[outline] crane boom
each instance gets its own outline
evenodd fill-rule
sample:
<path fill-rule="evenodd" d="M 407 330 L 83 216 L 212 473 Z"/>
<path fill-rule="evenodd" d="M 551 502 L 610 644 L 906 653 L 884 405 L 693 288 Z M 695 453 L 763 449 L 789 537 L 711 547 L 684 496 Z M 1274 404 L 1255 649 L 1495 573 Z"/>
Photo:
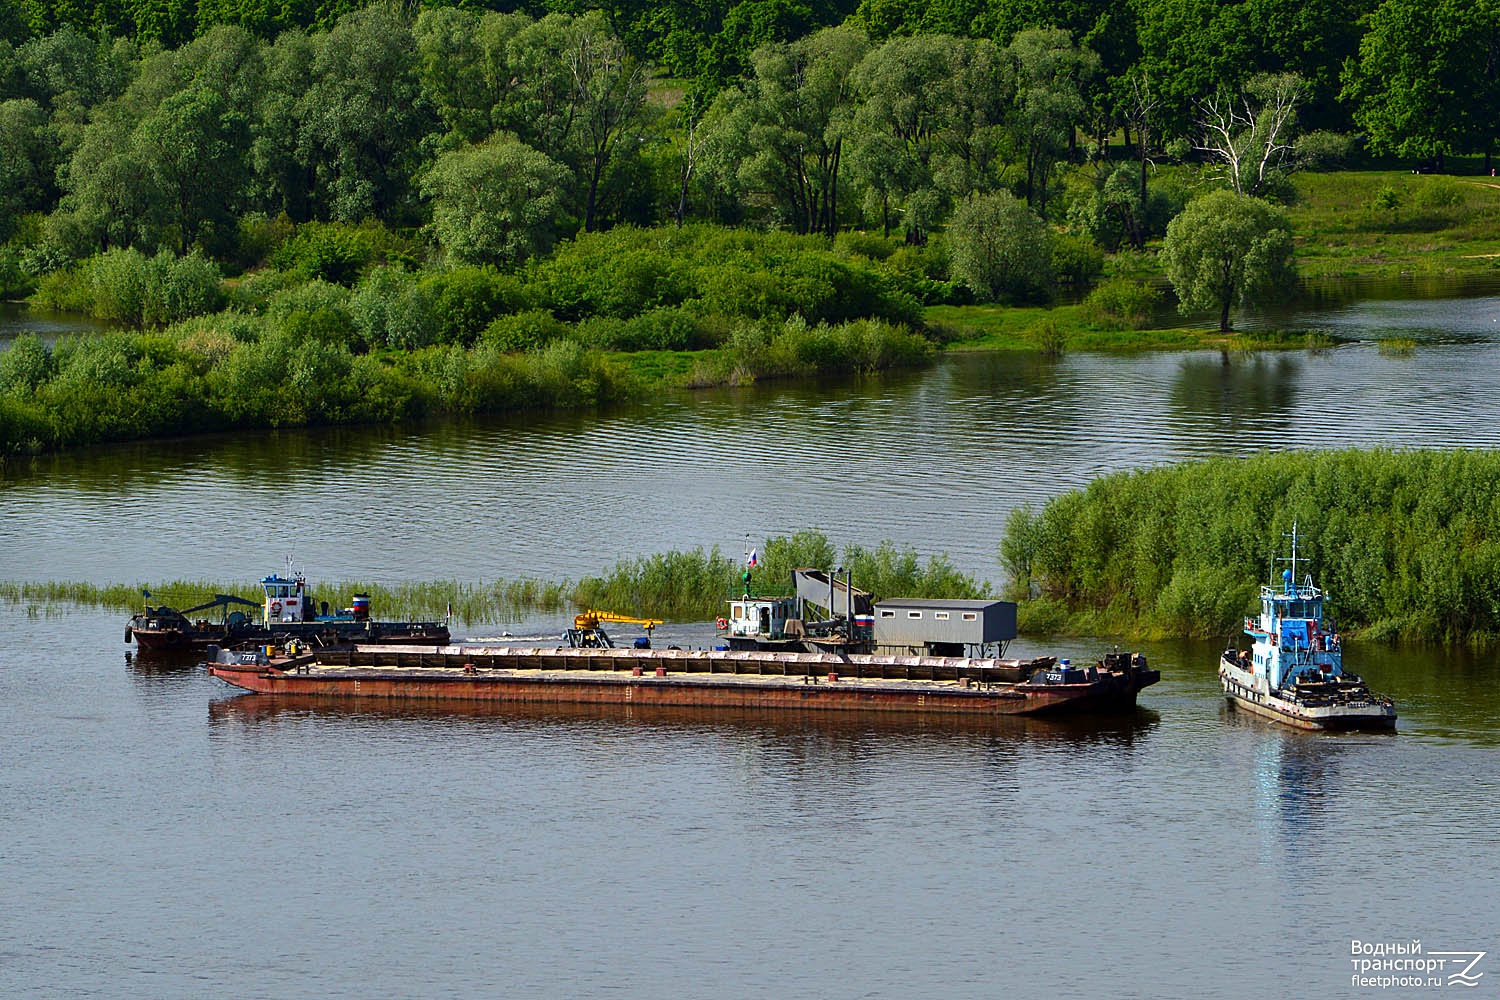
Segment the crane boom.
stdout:
<path fill-rule="evenodd" d="M 650 632 L 663 622 L 659 620 L 623 615 L 611 612 L 589 609 L 575 616 L 573 628 L 567 631 L 566 636 L 570 646 L 577 648 L 613 648 L 613 642 L 601 626 L 601 622 L 638 624 L 648 633 L 645 638 L 636 640 L 638 648 L 650 648 Z"/>
<path fill-rule="evenodd" d="M 575 616 L 574 622 L 575 628 L 586 629 L 597 628 L 600 622 L 637 624 L 649 631 L 661 625 L 663 621 L 652 619 L 629 616 L 606 611 L 586 610 Z"/>

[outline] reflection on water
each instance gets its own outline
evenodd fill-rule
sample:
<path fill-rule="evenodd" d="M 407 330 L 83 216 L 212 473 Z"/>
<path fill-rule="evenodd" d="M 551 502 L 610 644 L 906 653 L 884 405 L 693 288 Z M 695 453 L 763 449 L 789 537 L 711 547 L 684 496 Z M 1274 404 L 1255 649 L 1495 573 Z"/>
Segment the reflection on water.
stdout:
<path fill-rule="evenodd" d="M 1303 442 L 1288 439 L 1288 432 L 1298 419 L 1295 405 L 1304 365 L 1301 356 L 1290 354 L 1260 354 L 1235 357 L 1227 354 L 1195 355 L 1183 358 L 1171 390 L 1169 405 L 1174 422 L 1183 435 L 1212 436 L 1223 450 L 1232 451 L 1251 437 L 1258 441 L 1279 440 L 1294 446 Z"/>
<path fill-rule="evenodd" d="M 1288 865 L 1287 871 L 1296 872 L 1325 852 L 1328 845 L 1322 830 L 1326 798 L 1339 782 L 1336 744 L 1316 734 L 1293 731 L 1226 707 L 1226 725 L 1246 728 L 1245 737 L 1253 741 L 1256 778 L 1256 812 L 1264 855 Z"/>
<path fill-rule="evenodd" d="M 1409 357 L 1383 357 L 1371 343 L 1285 355 L 1074 355 L 1049 363 L 1030 355 L 984 354 L 946 357 L 929 370 L 883 378 L 684 394 L 600 414 L 529 415 L 407 428 L 329 428 L 135 444 L 11 463 L 0 474 L 0 577 L 132 582 L 171 579 L 257 579 L 293 553 L 315 580 L 360 578 L 381 581 L 533 577 L 575 579 L 644 553 L 704 546 L 737 552 L 743 539 L 819 527 L 840 544 L 898 541 L 926 553 L 947 552 L 961 569 L 985 579 L 999 575 L 996 554 L 1008 511 L 1083 485 L 1100 474 L 1199 457 L 1271 449 L 1383 445 L 1397 447 L 1493 447 L 1499 444 L 1500 344 L 1426 344 Z"/>
<path fill-rule="evenodd" d="M 247 731 L 275 728 L 284 722 L 321 718 L 354 725 L 414 722 L 437 729 L 497 726 L 528 729 L 554 727 L 605 734 L 617 729 L 645 727 L 689 734 L 707 732 L 734 733 L 781 740 L 794 736 L 799 742 L 812 734 L 837 741 L 876 738 L 895 741 L 982 737 L 998 742 L 1033 741 L 1077 750 L 1125 750 L 1160 724 L 1157 713 L 1143 709 L 1124 715 L 1055 719 L 1020 716 L 999 716 L 994 719 L 865 711 L 803 711 L 628 705 L 543 705 L 521 702 L 394 701 L 386 698 L 328 698 L 272 696 L 248 693 L 209 702 L 209 721 L 214 726 L 232 725 Z"/>
<path fill-rule="evenodd" d="M 1286 308 L 1269 310 L 1236 320 L 1245 329 L 1270 328 L 1323 331 L 1342 338 L 1369 340 L 1404 338 L 1424 343 L 1493 342 L 1500 334 L 1500 270 L 1493 274 L 1454 276 L 1409 275 L 1386 279 L 1321 279 L 1304 287 L 1297 300 Z M 1428 293 L 1450 287 L 1457 289 L 1457 294 L 1437 298 Z"/>
<path fill-rule="evenodd" d="M 1406 273 L 1398 275 L 1330 275 L 1311 277 L 1301 280 L 1294 304 L 1295 308 L 1302 311 L 1312 311 L 1370 303 L 1378 310 L 1380 303 L 1396 301 L 1417 301 L 1438 309 L 1454 300 L 1470 300 L 1500 294 L 1500 268 L 1485 272 L 1455 273 Z"/>
<path fill-rule="evenodd" d="M 10 341 L 23 334 L 32 333 L 45 343 L 53 343 L 59 338 L 68 334 L 98 332 L 107 329 L 107 324 L 84 315 L 71 313 L 56 313 L 30 308 L 23 303 L 0 301 L 0 350 L 9 345 Z"/>

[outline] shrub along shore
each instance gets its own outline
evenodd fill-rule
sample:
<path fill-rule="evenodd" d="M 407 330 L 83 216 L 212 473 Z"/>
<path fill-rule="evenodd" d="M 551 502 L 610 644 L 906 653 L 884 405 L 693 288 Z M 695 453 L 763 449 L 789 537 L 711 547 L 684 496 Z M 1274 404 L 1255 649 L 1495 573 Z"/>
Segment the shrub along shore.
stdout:
<path fill-rule="evenodd" d="M 742 561 L 715 550 L 693 549 L 622 560 L 605 572 L 573 582 L 521 579 L 474 582 L 450 580 L 387 585 L 365 581 L 309 582 L 317 599 L 345 608 L 357 592 L 370 595 L 377 617 L 422 619 L 441 618 L 449 608 L 464 625 L 511 623 L 530 614 L 594 608 L 677 621 L 704 621 L 723 613 L 724 603 L 741 584 Z M 844 565 L 853 571 L 856 586 L 882 597 L 918 594 L 935 597 L 972 598 L 983 596 L 989 587 L 961 573 L 942 555 L 922 559 L 915 550 L 886 542 L 872 548 L 848 546 L 841 556 L 826 535 L 814 530 L 767 539 L 759 549 L 759 568 L 754 571 L 753 587 L 759 593 L 782 592 L 794 567 Z M 80 582 L 0 582 L 0 601 L 25 606 L 33 615 L 64 605 L 82 605 L 122 611 L 138 610 L 148 590 L 152 603 L 181 608 L 198 604 L 221 592 L 256 598 L 258 587 L 252 582 L 177 581 L 102 585 Z"/>
<path fill-rule="evenodd" d="M 1235 634 L 1242 616 L 1254 610 L 1259 584 L 1272 579 L 1272 557 L 1289 555 L 1285 535 L 1298 525 L 1300 560 L 1329 595 L 1329 606 L 1340 629 L 1369 639 L 1490 643 L 1500 637 L 1500 451 L 1392 451 L 1278 452 L 1111 475 L 1049 501 L 1041 510 L 1016 510 L 1007 523 L 1000 557 L 1023 601 L 1020 627 L 1027 632 L 1215 637 Z"/>
<path fill-rule="evenodd" d="M 30 300 L 38 308 L 86 313 L 121 327 L 113 332 L 64 337 L 51 347 L 24 335 L 0 354 L 0 458 L 124 440 L 239 429 L 416 420 L 427 417 L 603 405 L 671 390 L 914 367 L 947 350 L 1087 351 L 1320 348 L 1335 342 L 1324 334 L 1274 330 L 1229 334 L 1171 321 L 1156 256 L 1124 249 L 1107 258 L 1093 245 L 1062 232 L 1052 242 L 1052 279 L 1076 289 L 1094 286 L 1078 303 L 1053 305 L 1012 297 L 1003 304 L 974 304 L 969 287 L 956 280 L 941 233 L 921 246 L 852 231 L 833 238 L 726 228 L 709 224 L 586 233 L 510 271 L 488 266 L 418 266 L 423 243 L 382 226 L 246 219 L 239 239 L 264 265 L 226 280 L 217 264 L 201 256 L 114 249 L 41 276 Z M 1497 259 L 1482 251 L 1500 237 L 1500 197 L 1488 184 L 1371 171 L 1300 175 L 1290 218 L 1309 233 L 1298 253 L 1319 277 L 1472 275 L 1493 272 Z M 1171 183 L 1189 189 L 1191 176 L 1178 167 Z"/>

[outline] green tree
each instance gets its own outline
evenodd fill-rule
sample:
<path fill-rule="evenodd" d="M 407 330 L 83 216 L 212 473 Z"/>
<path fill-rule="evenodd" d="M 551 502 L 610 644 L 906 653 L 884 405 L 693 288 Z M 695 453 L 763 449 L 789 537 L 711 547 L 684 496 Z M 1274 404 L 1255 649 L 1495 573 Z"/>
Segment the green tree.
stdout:
<path fill-rule="evenodd" d="M 284 212 L 292 221 L 303 222 L 313 218 L 317 171 L 314 152 L 314 136 L 302 114 L 303 100 L 314 84 L 313 66 L 319 43 L 300 31 L 286 31 L 264 50 L 264 86 L 256 102 L 249 161 L 251 170 L 250 195 L 252 203 L 272 216 Z"/>
<path fill-rule="evenodd" d="M 1050 235 L 1045 225 L 1027 205 L 1007 192 L 1002 191 L 973 198 L 960 204 L 949 224 L 947 235 L 953 277 L 968 287 L 980 301 L 1046 298 L 1053 284 Z"/>
<path fill-rule="evenodd" d="M 1495 0 L 1386 0 L 1364 20 L 1368 30 L 1360 44 L 1358 59 L 1346 65 L 1344 98 L 1354 104 L 1354 121 L 1365 131 L 1371 150 L 1411 157 L 1438 157 L 1451 152 L 1490 151 L 1500 125 L 1500 4 Z"/>
<path fill-rule="evenodd" d="M 123 92 L 127 84 L 134 53 L 130 46 L 114 44 L 104 37 L 92 39 L 68 24 L 49 34 L 34 38 L 18 47 L 15 57 L 23 76 L 25 91 L 15 96 L 29 96 L 54 115 L 62 115 L 73 120 L 81 120 L 86 111 Z"/>
<path fill-rule="evenodd" d="M 648 69 L 625 49 L 624 44 L 610 33 L 602 17 L 596 13 L 576 20 L 565 59 L 572 81 L 581 152 L 583 188 L 585 192 L 584 231 L 595 230 L 598 196 L 605 173 L 622 149 L 632 152 L 638 150 L 641 139 L 636 133 L 645 116 Z"/>
<path fill-rule="evenodd" d="M 422 193 L 433 200 L 432 229 L 442 247 L 457 260 L 468 263 L 514 262 L 549 251 L 555 238 L 560 210 L 559 192 L 567 178 L 566 168 L 511 136 L 500 134 L 478 145 L 443 153 L 422 179 Z"/>
<path fill-rule="evenodd" d="M 954 199 L 964 199 L 975 193 L 988 193 L 1001 185 L 1011 144 L 1006 125 L 1016 97 L 1017 83 L 1014 63 L 1002 49 L 988 39 L 954 39 L 949 55 L 950 79 L 948 92 L 950 103 L 933 168 L 936 181 Z"/>
<path fill-rule="evenodd" d="M 1024 192 L 1027 201 L 1045 216 L 1051 170 L 1068 148 L 1072 138 L 1087 109 L 1081 86 L 1098 69 L 1098 56 L 1090 50 L 1078 48 L 1064 29 L 1028 29 L 1017 34 L 1006 51 L 1016 65 L 1017 95 L 1010 122 L 1015 148 L 1023 158 L 1025 170 Z"/>
<path fill-rule="evenodd" d="M 367 217 L 398 218 L 412 206 L 408 198 L 412 174 L 420 165 L 420 144 L 437 122 L 420 88 L 414 39 L 398 8 L 379 4 L 341 17 L 328 34 L 314 37 L 313 82 L 294 107 L 298 124 L 298 155 L 313 169 L 315 213 L 340 221 L 355 222 Z"/>
<path fill-rule="evenodd" d="M 24 43 L 30 37 L 30 29 L 16 0 L 0 0 L 0 43 L 11 45 Z"/>
<path fill-rule="evenodd" d="M 1307 127 L 1345 129 L 1348 125 L 1347 113 L 1338 100 L 1340 65 L 1355 52 L 1362 30 L 1358 20 L 1381 0 L 1134 0 L 1138 15 L 1139 66 L 1147 72 L 1162 101 L 1157 126 L 1166 137 L 1192 136 L 1197 104 L 1210 94 L 1236 91 L 1257 74 L 1296 74 L 1309 83 Z"/>
<path fill-rule="evenodd" d="M 9 238 L 22 214 L 47 208 L 53 196 L 52 180 L 55 146 L 47 134 L 45 113 L 35 101 L 28 99 L 0 101 L 0 244 Z"/>
<path fill-rule="evenodd" d="M 868 53 L 853 70 L 852 83 L 860 99 L 851 133 L 853 166 L 875 196 L 886 236 L 890 234 L 892 209 L 904 219 L 908 240 L 920 243 L 941 218 L 947 205 L 932 172 L 938 142 L 952 109 L 950 53 L 957 40 L 949 36 L 895 37 Z"/>
<path fill-rule="evenodd" d="M 1285 213 L 1261 200 L 1226 191 L 1217 191 L 1191 202 L 1168 226 L 1161 257 L 1183 311 L 1218 309 L 1220 331 L 1230 331 L 1229 312 L 1236 302 L 1243 306 L 1272 302 L 1288 293 L 1296 282 L 1292 241 Z"/>
<path fill-rule="evenodd" d="M 176 232 L 177 251 L 184 252 L 215 226 L 222 231 L 230 229 L 245 173 L 244 166 L 250 140 L 247 117 L 233 109 L 219 93 L 199 85 L 169 98 L 135 130 L 134 145 L 139 158 L 155 177 L 155 188 L 164 202 L 162 213 L 167 224 Z"/>
<path fill-rule="evenodd" d="M 504 43 L 494 52 L 480 39 L 481 15 L 475 11 L 446 6 L 424 9 L 419 15 L 413 29 L 418 52 L 423 90 L 455 140 L 467 143 L 479 142 L 491 133 L 490 113 L 497 100 L 497 75 L 488 71 L 491 61 L 500 62 L 504 57 Z"/>
<path fill-rule="evenodd" d="M 798 233 L 835 234 L 838 224 L 839 184 L 846 134 L 853 109 L 852 71 L 869 47 L 865 35 L 850 28 L 829 28 L 790 44 L 767 45 L 754 54 L 754 76 L 741 88 L 733 88 L 719 95 L 705 123 L 707 150 L 713 169 L 730 183 L 770 197 L 781 220 Z"/>
<path fill-rule="evenodd" d="M 163 223 L 163 202 L 154 173 L 131 142 L 136 122 L 131 112 L 116 101 L 101 107 L 82 135 L 79 145 L 57 174 L 65 193 L 48 225 L 53 241 L 75 256 L 84 256 L 99 249 L 135 246 L 156 248 Z"/>

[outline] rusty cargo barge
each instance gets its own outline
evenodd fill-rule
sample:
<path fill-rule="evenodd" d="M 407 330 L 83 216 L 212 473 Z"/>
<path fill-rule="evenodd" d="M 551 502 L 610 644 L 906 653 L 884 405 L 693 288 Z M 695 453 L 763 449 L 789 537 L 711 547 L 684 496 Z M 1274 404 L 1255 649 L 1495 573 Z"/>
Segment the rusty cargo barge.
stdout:
<path fill-rule="evenodd" d="M 866 710 L 982 716 L 1117 712 L 1133 709 L 1139 691 L 1160 679 L 1139 653 L 1109 653 L 1095 665 L 1080 668 L 1046 658 L 1024 661 L 983 658 L 747 650 L 705 650 L 610 648 L 356 646 L 276 655 L 264 651 L 214 650 L 207 665 L 212 675 L 235 687 L 264 694 L 328 698 L 365 698 L 542 704 L 601 704 L 813 710 Z M 1025 679 L 1014 680 L 1021 662 L 1036 669 L 1019 668 Z"/>

